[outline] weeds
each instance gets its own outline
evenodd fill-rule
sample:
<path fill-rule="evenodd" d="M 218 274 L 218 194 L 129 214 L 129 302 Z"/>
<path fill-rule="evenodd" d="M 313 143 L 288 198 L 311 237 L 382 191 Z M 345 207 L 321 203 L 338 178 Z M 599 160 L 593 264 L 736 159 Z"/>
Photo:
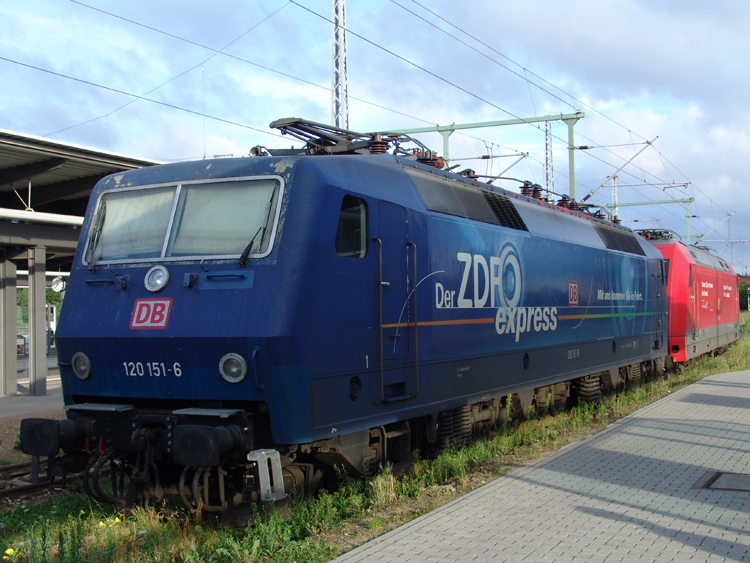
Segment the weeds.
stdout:
<path fill-rule="evenodd" d="M 615 395 L 602 397 L 596 405 L 582 402 L 554 417 L 548 415 L 552 398 L 550 394 L 538 418 L 530 418 L 523 422 L 505 420 L 490 438 L 479 440 L 470 446 L 448 448 L 434 460 L 425 460 L 415 451 L 413 472 L 396 477 L 389 465 L 376 474 L 357 479 L 338 471 L 338 490 L 323 492 L 309 503 L 304 495 L 292 495 L 283 515 L 271 505 L 257 510 L 253 515 L 254 525 L 241 529 L 221 529 L 212 521 L 196 524 L 182 514 L 152 508 L 135 510 L 126 518 L 109 506 L 98 506 L 78 493 L 0 513 L 0 553 L 4 553 L 2 563 L 120 563 L 133 562 L 153 563 L 170 562 L 187 563 L 324 562 L 334 557 L 341 550 L 339 537 L 356 527 L 357 542 L 368 539 L 451 498 L 515 467 L 524 460 L 538 455 L 546 447 L 557 447 L 590 434 L 660 398 L 713 373 L 750 369 L 750 341 L 744 339 L 720 356 L 701 358 L 666 378 L 627 388 Z M 510 395 L 505 402 L 507 412 L 511 412 L 513 405 Z M 750 327 L 745 313 L 743 328 L 747 333 Z"/>
<path fill-rule="evenodd" d="M 393 502 L 396 498 L 396 480 L 392 472 L 392 466 L 389 464 L 369 482 L 370 496 L 370 500 L 373 506 L 384 506 Z"/>

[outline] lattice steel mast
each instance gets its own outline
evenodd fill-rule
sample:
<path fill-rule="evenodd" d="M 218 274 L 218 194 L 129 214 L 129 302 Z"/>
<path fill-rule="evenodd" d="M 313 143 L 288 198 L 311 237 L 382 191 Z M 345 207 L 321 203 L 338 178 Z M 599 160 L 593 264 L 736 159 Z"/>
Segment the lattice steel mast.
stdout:
<path fill-rule="evenodd" d="M 618 201 L 618 185 L 617 183 L 618 179 L 618 175 L 613 175 L 611 179 L 612 179 L 612 196 L 613 214 L 615 218 L 619 218 Z"/>
<path fill-rule="evenodd" d="M 345 0 L 333 0 L 333 29 L 332 52 L 332 116 L 331 120 L 334 127 L 345 129 L 349 129 L 348 114 L 348 93 L 347 70 L 346 23 L 346 15 Z"/>

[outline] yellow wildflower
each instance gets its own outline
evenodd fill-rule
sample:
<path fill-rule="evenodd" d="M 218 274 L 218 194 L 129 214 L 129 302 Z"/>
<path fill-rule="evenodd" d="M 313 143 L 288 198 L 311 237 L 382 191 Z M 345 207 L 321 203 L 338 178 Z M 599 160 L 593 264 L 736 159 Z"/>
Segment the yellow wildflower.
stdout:
<path fill-rule="evenodd" d="M 120 521 L 119 517 L 116 517 L 114 521 L 116 523 L 120 523 Z"/>
<path fill-rule="evenodd" d="M 15 552 L 13 548 L 7 548 L 5 552 L 6 555 L 13 555 Z"/>
<path fill-rule="evenodd" d="M 100 528 L 105 526 L 103 522 L 101 521 L 99 521 L 98 525 Z"/>

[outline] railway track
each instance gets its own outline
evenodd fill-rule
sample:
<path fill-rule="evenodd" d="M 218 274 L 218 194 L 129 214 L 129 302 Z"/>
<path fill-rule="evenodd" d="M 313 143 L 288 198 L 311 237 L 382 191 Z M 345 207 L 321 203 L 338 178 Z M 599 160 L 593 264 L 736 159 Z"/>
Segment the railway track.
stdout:
<path fill-rule="evenodd" d="M 51 495 L 54 489 L 62 489 L 63 481 L 61 477 L 53 475 L 51 484 L 47 476 L 47 461 L 39 459 L 39 483 L 31 483 L 32 461 L 0 466 L 0 502 L 6 499 L 12 500 L 29 498 L 42 495 L 48 490 Z M 67 474 L 68 483 L 71 478 L 82 477 L 82 473 Z M 104 474 L 109 473 L 109 463 L 102 468 Z"/>
<path fill-rule="evenodd" d="M 41 477 L 42 481 L 38 483 L 31 483 L 32 461 L 8 465 L 0 466 L 0 501 L 6 499 L 12 500 L 28 498 L 39 495 L 55 486 L 55 479 L 51 484 L 45 477 Z M 39 471 L 40 475 L 46 475 L 46 463 L 40 460 L 39 467 Z"/>
<path fill-rule="evenodd" d="M 27 475 L 30 475 L 32 465 L 30 461 L 20 463 L 0 466 L 0 480 L 4 480 L 13 479 Z M 46 463 L 40 460 L 40 467 L 46 467 Z"/>

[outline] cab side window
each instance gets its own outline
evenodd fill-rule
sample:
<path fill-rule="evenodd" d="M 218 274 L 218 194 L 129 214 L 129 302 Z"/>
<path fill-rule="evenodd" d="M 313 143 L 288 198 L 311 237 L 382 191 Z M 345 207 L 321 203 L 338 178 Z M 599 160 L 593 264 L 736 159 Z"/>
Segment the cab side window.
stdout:
<path fill-rule="evenodd" d="M 367 222 L 366 205 L 364 200 L 347 194 L 343 199 L 340 213 L 335 241 L 335 248 L 337 255 L 344 257 L 364 258 L 367 250 Z"/>

